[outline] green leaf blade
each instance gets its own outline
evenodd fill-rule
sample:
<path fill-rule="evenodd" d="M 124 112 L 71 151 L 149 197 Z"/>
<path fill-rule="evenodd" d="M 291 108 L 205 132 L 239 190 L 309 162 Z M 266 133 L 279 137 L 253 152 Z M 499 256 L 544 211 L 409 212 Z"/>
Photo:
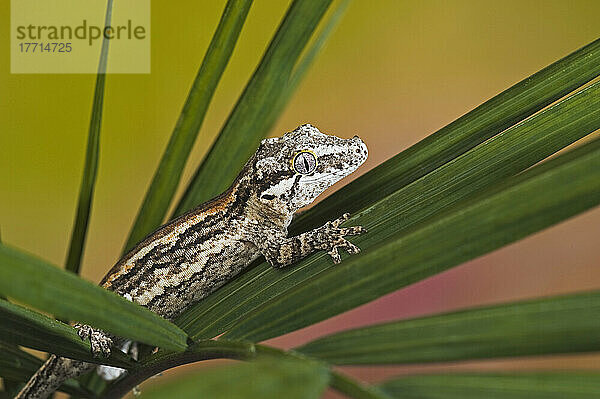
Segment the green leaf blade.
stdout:
<path fill-rule="evenodd" d="M 400 231 L 404 231 L 424 220 L 448 209 L 458 202 L 463 200 L 518 174 L 541 161 L 592 133 L 600 128 L 600 83 L 596 83 L 574 94 L 551 107 L 508 129 L 491 139 L 439 168 L 415 182 L 406 186 L 363 210 L 351 219 L 351 223 L 364 224 L 370 232 L 368 236 L 360 237 L 356 241 L 362 245 L 363 240 L 367 245 L 379 242 Z"/>
<path fill-rule="evenodd" d="M 481 373 L 409 376 L 385 382 L 380 387 L 394 398 L 403 399 L 469 399 L 473 398 L 504 399 L 588 399 L 600 396 L 600 374 L 592 372 L 574 372 L 564 373 L 505 373 L 485 374 Z"/>
<path fill-rule="evenodd" d="M 600 140 L 596 140 L 562 156 L 538 166 L 508 181 L 499 189 L 492 189 L 475 200 L 465 201 L 446 213 L 421 224 L 408 232 L 401 232 L 380 244 L 316 276 L 263 304 L 222 336 L 232 339 L 262 340 L 312 324 L 377 298 L 383 295 L 491 251 L 595 206 L 600 202 Z"/>
<path fill-rule="evenodd" d="M 8 302 L 0 300 L 0 342 L 27 347 L 62 356 L 94 363 L 106 364 L 118 367 L 129 367 L 133 365 L 133 361 L 116 349 L 109 358 L 97 358 L 92 355 L 89 341 L 80 338 L 72 327 L 30 310 Z"/>
<path fill-rule="evenodd" d="M 383 390 L 378 387 L 362 383 L 338 372 L 332 371 L 331 374 L 330 387 L 350 398 L 359 399 L 391 399 L 392 397 Z"/>
<path fill-rule="evenodd" d="M 27 353 L 11 345 L 5 345 L 0 341 L 0 375 L 3 379 L 4 388 L 10 393 L 9 398 L 13 398 L 18 392 L 21 385 L 28 381 L 31 376 L 41 367 L 42 361 L 34 356 Z M 84 388 L 75 380 L 66 380 L 58 390 L 67 393 L 84 397 L 92 398 L 95 396 Z"/>
<path fill-rule="evenodd" d="M 0 341 L 0 377 L 14 381 L 27 381 L 32 374 L 35 373 L 42 363 L 41 360 L 32 355 L 29 354 L 14 346 Z"/>
<path fill-rule="evenodd" d="M 512 86 L 428 137 L 361 176 L 326 198 L 295 221 L 289 230 L 294 234 L 316 227 L 325 220 L 329 220 L 345 212 L 353 213 L 371 205 L 376 201 L 372 193 L 377 192 L 385 196 L 415 181 L 465 152 L 545 107 L 600 75 L 600 38 Z"/>
<path fill-rule="evenodd" d="M 112 292 L 81 279 L 72 273 L 61 270 L 39 259 L 4 245 L 0 245 L 0 293 L 34 307 L 51 313 L 65 319 L 76 320 L 107 331 L 115 335 L 141 342 L 176 350 L 183 350 L 186 346 L 186 334 L 176 326 L 152 312 L 123 298 Z"/>
<path fill-rule="evenodd" d="M 380 200 L 351 218 L 348 224 L 359 224 L 367 227 L 368 233 L 351 239 L 366 252 L 382 241 L 411 227 L 455 204 L 524 170 L 597 129 L 600 125 L 600 84 L 596 83 L 500 134 L 427 175 Z M 285 270 L 274 270 L 265 263 L 249 271 L 185 312 L 177 321 L 195 338 L 207 338 L 220 334 L 235 323 L 241 317 L 247 317 L 248 313 L 319 274 L 333 267 L 329 257 L 323 254 L 317 254 Z M 370 197 L 379 196 L 379 190 L 374 190 Z"/>
<path fill-rule="evenodd" d="M 317 33 L 316 37 L 309 47 L 301 57 L 290 76 L 286 89 L 282 96 L 282 98 L 277 105 L 277 110 L 273 112 L 277 114 L 281 113 L 290 100 L 304 78 L 310 69 L 316 58 L 320 54 L 332 33 L 333 33 L 341 21 L 350 3 L 350 0 L 341 0 L 335 6 L 321 30 Z"/>
<path fill-rule="evenodd" d="M 303 354 L 338 365 L 363 364 L 396 364 L 459 361 L 474 359 L 489 359 L 503 357 L 566 353 L 589 352 L 600 350 L 600 321 L 596 316 L 600 310 L 600 291 L 510 303 L 481 308 L 477 308 L 408 320 L 404 320 L 345 331 L 318 339 L 295 349 Z"/>
<path fill-rule="evenodd" d="M 162 223 L 178 185 L 184 167 L 197 136 L 217 86 L 232 54 L 251 6 L 252 0 L 229 0 L 194 81 L 176 125 L 136 218 L 125 247 L 125 251 L 129 250 Z"/>
<path fill-rule="evenodd" d="M 315 362 L 262 360 L 250 363 L 234 365 L 205 371 L 201 374 L 181 378 L 153 389 L 144 390 L 144 396 L 151 399 L 156 398 L 174 397 L 181 398 L 212 398 L 216 399 L 247 398 L 257 398 L 272 399 L 286 398 L 295 399 L 318 398 L 327 386 L 329 375 L 327 368 Z"/>
<path fill-rule="evenodd" d="M 275 121 L 281 109 L 278 105 L 285 93 L 294 66 L 308 40 L 331 2 L 331 0 L 322 0 L 308 1 L 294 0 L 290 7 L 257 68 L 204 160 L 197 170 L 174 213 L 177 216 L 221 193 L 233 180 Z"/>
<path fill-rule="evenodd" d="M 108 58 L 109 40 L 103 38 L 99 63 L 94 92 L 92 110 L 88 134 L 88 139 L 83 174 L 79 194 L 77 210 L 65 266 L 67 270 L 78 274 L 80 269 L 88 228 L 98 167 L 99 149 L 99 140 L 101 128 L 107 64 Z M 105 18 L 105 26 L 110 26 L 112 11 L 112 0 L 108 0 Z"/>

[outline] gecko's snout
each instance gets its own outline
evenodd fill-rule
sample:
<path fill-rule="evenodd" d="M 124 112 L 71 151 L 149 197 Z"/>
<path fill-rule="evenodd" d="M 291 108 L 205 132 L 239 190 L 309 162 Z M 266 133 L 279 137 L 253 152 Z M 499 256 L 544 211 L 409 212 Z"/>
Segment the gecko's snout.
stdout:
<path fill-rule="evenodd" d="M 365 144 L 363 140 L 357 135 L 356 135 L 351 139 L 349 140 L 353 142 L 354 143 L 359 145 L 359 146 L 363 145 L 364 146 Z"/>
<path fill-rule="evenodd" d="M 355 135 L 351 140 L 354 142 L 357 148 L 357 152 L 359 152 L 365 156 L 365 159 L 368 155 L 368 150 L 366 145 L 362 139 L 359 136 Z"/>
<path fill-rule="evenodd" d="M 365 162 L 368 156 L 368 150 L 366 145 L 362 139 L 356 135 L 352 139 L 347 139 L 348 147 L 349 152 L 350 152 L 352 160 L 352 171 L 357 168 Z"/>

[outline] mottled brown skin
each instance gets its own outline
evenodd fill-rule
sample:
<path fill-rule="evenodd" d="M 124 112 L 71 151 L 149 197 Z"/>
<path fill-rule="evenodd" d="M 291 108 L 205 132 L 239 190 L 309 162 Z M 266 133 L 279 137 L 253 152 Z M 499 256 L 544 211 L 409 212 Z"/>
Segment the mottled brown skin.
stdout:
<path fill-rule="evenodd" d="M 348 218 L 347 214 L 318 228 L 294 237 L 287 238 L 287 229 L 294 213 L 300 208 L 309 204 L 329 186 L 355 170 L 367 159 L 367 148 L 358 137 L 346 140 L 323 134 L 311 125 L 304 125 L 280 138 L 264 140 L 228 190 L 214 199 L 205 203 L 156 230 L 118 261 L 101 282 L 101 286 L 143 306 L 171 321 L 191 304 L 205 297 L 231 279 L 262 254 L 275 267 L 285 267 L 319 250 L 328 252 L 336 264 L 341 261 L 339 248 L 351 253 L 356 253 L 360 250 L 343 237 L 364 232 L 361 226 L 343 228 L 339 226 Z M 92 364 L 53 355 L 30 380 L 16 398 L 46 398 L 67 379 L 76 377 L 94 368 Z M 94 354 L 109 356 L 114 339 L 118 345 L 123 340 L 87 326 L 75 325 L 82 339 L 90 339 Z"/>

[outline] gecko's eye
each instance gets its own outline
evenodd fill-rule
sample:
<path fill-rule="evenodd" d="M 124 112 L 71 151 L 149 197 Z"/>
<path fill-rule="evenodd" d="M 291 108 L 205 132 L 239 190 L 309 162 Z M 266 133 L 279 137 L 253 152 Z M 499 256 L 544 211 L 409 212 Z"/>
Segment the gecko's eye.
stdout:
<path fill-rule="evenodd" d="M 295 155 L 292 162 L 293 168 L 297 173 L 304 174 L 310 174 L 315 170 L 317 165 L 317 161 L 315 156 L 312 152 L 308 151 L 302 151 Z"/>

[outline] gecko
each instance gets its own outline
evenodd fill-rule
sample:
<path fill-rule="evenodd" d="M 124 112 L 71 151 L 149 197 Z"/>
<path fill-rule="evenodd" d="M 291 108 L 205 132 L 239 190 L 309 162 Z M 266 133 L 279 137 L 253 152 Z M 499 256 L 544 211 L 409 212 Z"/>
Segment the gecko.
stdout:
<path fill-rule="evenodd" d="M 310 204 L 326 189 L 353 172 L 366 161 L 368 154 L 367 146 L 357 135 L 348 140 L 323 133 L 310 124 L 304 124 L 280 137 L 264 139 L 229 188 L 222 194 L 163 225 L 144 239 L 120 259 L 101 281 L 100 285 L 154 312 L 168 320 L 172 320 L 189 306 L 205 297 L 230 280 L 262 255 L 274 268 L 282 268 L 293 264 L 317 251 L 325 251 L 335 263 L 341 262 L 340 248 L 353 255 L 361 250 L 344 237 L 365 233 L 363 226 L 341 227 L 349 217 L 347 213 L 314 229 L 289 238 L 287 229 L 297 211 Z M 48 397 L 67 379 L 77 377 L 94 369 L 96 365 L 82 361 L 51 355 L 17 395 L 16 399 L 39 399 Z M 125 340 L 87 325 L 74 324 L 79 336 L 90 341 L 92 353 L 96 356 L 110 356 L 112 346 L 122 346 Z"/>

